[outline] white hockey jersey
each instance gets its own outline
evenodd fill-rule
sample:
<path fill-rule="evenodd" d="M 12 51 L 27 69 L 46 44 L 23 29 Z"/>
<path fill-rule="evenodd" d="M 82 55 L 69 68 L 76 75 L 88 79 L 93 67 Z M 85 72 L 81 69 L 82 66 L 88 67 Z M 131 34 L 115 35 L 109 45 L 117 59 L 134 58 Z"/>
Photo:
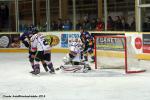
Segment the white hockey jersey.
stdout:
<path fill-rule="evenodd" d="M 81 51 L 81 46 L 79 42 L 72 42 L 69 49 L 71 50 L 69 51 L 76 53 L 76 55 L 72 61 L 79 62 L 81 61 L 81 53 L 80 55 Z"/>
<path fill-rule="evenodd" d="M 71 49 L 69 50 L 76 53 L 80 53 L 81 51 L 81 44 L 78 42 L 72 42 L 69 49 Z"/>
<path fill-rule="evenodd" d="M 31 50 L 34 51 L 35 51 L 35 49 L 38 51 L 46 51 L 51 49 L 50 45 L 48 43 L 45 39 L 43 34 L 39 33 L 34 35 L 33 35 L 30 40 L 31 42 Z"/>

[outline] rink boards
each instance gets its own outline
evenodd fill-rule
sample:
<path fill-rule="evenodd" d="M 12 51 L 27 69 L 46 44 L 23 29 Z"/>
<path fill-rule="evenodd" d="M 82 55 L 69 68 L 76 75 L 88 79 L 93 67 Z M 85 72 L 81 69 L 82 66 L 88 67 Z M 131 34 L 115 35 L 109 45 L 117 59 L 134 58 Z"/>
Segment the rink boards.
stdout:
<path fill-rule="evenodd" d="M 139 48 L 135 48 L 136 52 L 137 50 L 137 55 L 136 55 L 138 59 L 150 60 L 150 33 L 134 32 L 120 32 L 104 31 L 91 31 L 89 32 L 93 35 L 120 35 L 131 36 L 133 38 L 132 43 L 133 45 L 137 46 L 141 45 L 143 47 Z M 10 32 L 8 32 L 10 33 L 4 32 L 6 33 L 0 33 L 0 52 L 28 52 L 28 51 L 19 40 L 18 42 L 17 39 L 22 33 Z M 68 52 L 68 48 L 70 44 L 73 40 L 81 38 L 80 37 L 80 32 L 76 31 L 58 31 L 60 32 L 54 31 L 56 32 L 44 32 L 42 33 L 46 35 L 50 34 L 58 36 L 60 39 L 60 43 L 56 46 L 51 49 L 52 53 L 66 53 Z M 117 55 L 118 57 L 122 57 L 122 54 L 119 52 L 113 52 L 113 55 Z M 8 39 L 5 39 L 7 36 L 9 41 L 10 42 L 6 41 Z M 142 43 L 139 42 L 140 38 L 142 41 Z M 16 38 L 15 46 L 14 43 L 13 43 Z M 4 37 L 4 36 L 6 37 L 3 39 L 2 37 Z M 8 46 L 7 43 L 8 42 Z M 110 53 L 112 53 L 111 51 Z"/>

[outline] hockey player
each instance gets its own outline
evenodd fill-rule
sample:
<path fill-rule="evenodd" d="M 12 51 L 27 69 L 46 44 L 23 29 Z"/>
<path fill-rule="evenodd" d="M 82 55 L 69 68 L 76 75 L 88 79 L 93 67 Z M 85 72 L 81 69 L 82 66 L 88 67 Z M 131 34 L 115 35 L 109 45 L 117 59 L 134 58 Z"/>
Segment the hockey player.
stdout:
<path fill-rule="evenodd" d="M 44 34 L 38 33 L 34 35 L 33 35 L 30 40 L 31 42 L 31 51 L 34 51 L 32 52 L 36 51 L 35 59 L 33 60 L 35 60 L 34 63 L 34 70 L 35 71 L 32 73 L 36 75 L 40 73 L 40 66 L 39 62 L 44 60 L 44 61 L 48 67 L 50 71 L 48 72 L 53 73 L 55 73 L 55 71 L 53 67 L 53 65 L 51 61 L 51 55 L 50 50 L 51 48 L 47 41 L 45 39 L 43 35 Z"/>
<path fill-rule="evenodd" d="M 82 60 L 84 55 L 84 60 L 87 61 L 88 61 L 88 54 L 92 55 L 91 58 L 93 63 L 95 60 L 95 58 L 93 53 L 94 45 L 94 39 L 92 35 L 91 37 L 91 34 L 83 29 L 82 27 L 80 30 L 80 38 L 82 42 L 82 45 L 84 49 L 82 53 L 81 54 L 81 58 Z"/>
<path fill-rule="evenodd" d="M 35 28 L 37 27 L 30 26 L 27 31 L 26 29 L 25 31 L 20 37 L 20 39 L 25 46 L 25 47 L 29 48 L 29 60 L 32 67 L 33 70 L 34 68 L 33 69 L 34 66 L 34 57 L 36 52 L 31 51 L 31 47 L 30 40 L 31 37 L 39 31 Z M 46 64 L 43 60 L 42 63 L 42 64 L 46 72 L 48 71 L 48 69 Z M 31 73 L 33 72 L 32 70 Z"/>
<path fill-rule="evenodd" d="M 61 65 L 60 69 L 61 69 L 66 72 L 87 72 L 90 67 L 88 63 L 84 62 L 81 61 L 81 55 L 80 55 L 82 51 L 82 48 L 80 43 L 76 40 L 72 42 L 69 49 L 69 52 L 63 60 L 65 64 L 63 65 Z"/>

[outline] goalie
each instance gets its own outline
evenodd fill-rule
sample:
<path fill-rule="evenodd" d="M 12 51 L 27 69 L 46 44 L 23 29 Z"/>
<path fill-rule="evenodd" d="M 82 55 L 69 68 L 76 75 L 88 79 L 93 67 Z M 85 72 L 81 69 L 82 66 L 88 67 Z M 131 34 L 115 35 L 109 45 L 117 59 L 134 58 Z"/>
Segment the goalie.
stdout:
<path fill-rule="evenodd" d="M 69 49 L 69 53 L 63 58 L 64 65 L 61 65 L 60 69 L 63 71 L 68 72 L 86 72 L 91 69 L 88 63 L 86 62 L 82 62 L 81 57 L 82 47 L 80 43 L 79 44 L 78 40 L 76 40 L 72 42 Z"/>

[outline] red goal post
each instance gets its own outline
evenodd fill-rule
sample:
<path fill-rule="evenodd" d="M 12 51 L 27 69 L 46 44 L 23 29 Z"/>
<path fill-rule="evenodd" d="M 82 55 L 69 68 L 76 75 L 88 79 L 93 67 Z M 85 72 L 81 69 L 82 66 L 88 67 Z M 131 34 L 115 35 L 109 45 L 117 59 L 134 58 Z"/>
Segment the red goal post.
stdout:
<path fill-rule="evenodd" d="M 94 49 L 95 47 L 94 53 L 95 51 L 95 68 L 98 69 L 116 69 L 124 69 L 125 71 L 125 73 L 136 73 L 145 72 L 145 69 L 142 68 L 139 63 L 141 62 L 137 59 L 136 54 L 134 50 L 132 45 L 131 44 L 131 37 L 127 37 L 123 35 L 104 35 L 102 36 L 94 36 L 95 44 Z"/>

